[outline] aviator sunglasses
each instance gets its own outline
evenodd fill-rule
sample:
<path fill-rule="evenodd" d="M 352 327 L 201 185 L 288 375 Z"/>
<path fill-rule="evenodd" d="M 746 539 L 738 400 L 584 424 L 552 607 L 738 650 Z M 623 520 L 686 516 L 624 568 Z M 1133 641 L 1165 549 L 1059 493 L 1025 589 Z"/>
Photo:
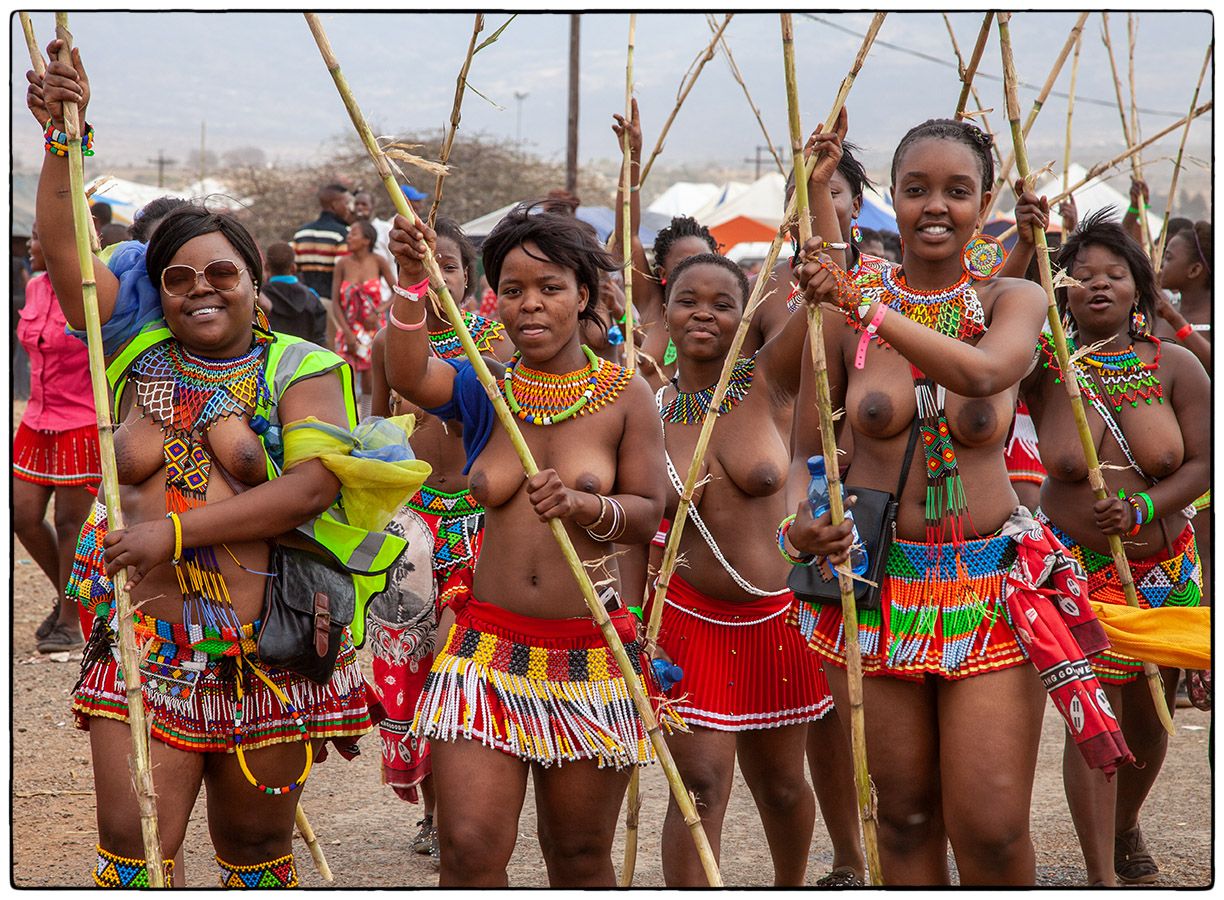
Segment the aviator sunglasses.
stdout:
<path fill-rule="evenodd" d="M 201 275 L 207 283 L 217 291 L 229 291 L 237 287 L 246 268 L 238 266 L 234 261 L 227 259 L 218 259 L 207 264 L 201 272 L 188 265 L 182 264 L 171 265 L 164 269 L 161 276 L 161 285 L 166 294 L 173 296 L 184 296 L 192 291 Z"/>

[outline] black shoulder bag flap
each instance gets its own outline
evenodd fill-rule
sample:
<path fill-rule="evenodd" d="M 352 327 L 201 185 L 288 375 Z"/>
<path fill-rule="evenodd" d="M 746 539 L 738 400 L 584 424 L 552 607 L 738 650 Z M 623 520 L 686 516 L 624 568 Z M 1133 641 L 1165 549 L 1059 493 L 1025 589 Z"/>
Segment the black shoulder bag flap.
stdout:
<path fill-rule="evenodd" d="M 856 608 L 860 610 L 879 610 L 881 605 L 880 589 L 890 548 L 895 535 L 898 507 L 908 476 L 919 432 L 918 416 L 916 415 L 911 429 L 895 495 L 886 491 L 845 485 L 845 494 L 856 496 L 853 517 L 860 539 L 868 555 L 868 569 L 863 577 L 875 583 L 876 587 L 857 580 L 853 584 Z M 840 606 L 841 596 L 837 577 L 825 578 L 822 565 L 813 564 L 794 566 L 788 578 L 788 585 L 798 600 L 811 604 Z"/>
<path fill-rule="evenodd" d="M 352 623 L 356 606 L 356 594 L 352 576 L 323 550 L 304 549 L 306 540 L 285 535 L 278 538 L 272 549 L 273 575 L 267 582 L 262 622 L 257 637 L 257 656 L 266 664 L 299 674 L 319 684 L 327 684 L 332 677 L 344 628 Z"/>

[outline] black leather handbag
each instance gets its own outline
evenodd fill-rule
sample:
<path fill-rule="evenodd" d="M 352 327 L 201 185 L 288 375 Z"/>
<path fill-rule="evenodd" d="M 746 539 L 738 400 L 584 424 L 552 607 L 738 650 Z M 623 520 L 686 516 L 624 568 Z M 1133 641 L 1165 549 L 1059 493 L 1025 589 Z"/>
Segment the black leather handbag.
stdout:
<path fill-rule="evenodd" d="M 273 575 L 267 582 L 261 625 L 256 640 L 258 658 L 265 664 L 301 675 L 321 685 L 327 684 L 333 675 L 344 628 L 352 623 L 356 606 L 356 593 L 352 577 L 331 558 L 279 541 L 273 542 L 271 557 Z"/>
<path fill-rule="evenodd" d="M 903 493 L 920 429 L 916 415 L 908 441 L 895 495 L 885 491 L 845 485 L 845 495 L 853 495 L 857 498 L 853 511 L 855 525 L 868 556 L 868 569 L 864 576 L 876 586 L 857 580 L 853 583 L 856 608 L 860 610 L 879 610 L 881 605 L 880 588 L 891 543 L 895 537 L 898 502 Z M 788 586 L 799 601 L 812 604 L 840 606 L 841 600 L 838 577 L 825 578 L 823 566 L 812 564 L 795 566 L 788 577 Z"/>

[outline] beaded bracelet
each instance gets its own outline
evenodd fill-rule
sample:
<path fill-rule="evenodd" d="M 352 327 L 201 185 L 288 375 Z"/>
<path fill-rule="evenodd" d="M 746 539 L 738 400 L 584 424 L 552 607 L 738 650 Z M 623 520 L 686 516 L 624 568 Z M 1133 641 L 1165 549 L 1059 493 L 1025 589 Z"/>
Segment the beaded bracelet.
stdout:
<path fill-rule="evenodd" d="M 800 556 L 794 556 L 786 549 L 786 541 L 789 529 L 797 517 L 793 514 L 786 518 L 779 524 L 776 536 L 780 552 L 784 559 L 793 566 L 808 566 L 815 562 L 818 558 L 816 554 L 804 554 Z"/>
<path fill-rule="evenodd" d="M 45 144 L 47 152 L 57 156 L 68 156 L 69 135 L 54 128 L 52 120 L 48 119 L 44 132 Z M 90 124 L 86 122 L 84 132 L 81 138 L 81 148 L 83 156 L 93 156 L 94 130 Z"/>
<path fill-rule="evenodd" d="M 1155 520 L 1154 505 L 1149 495 L 1145 492 L 1137 492 L 1129 496 L 1132 498 L 1141 498 L 1146 508 L 1144 517 L 1144 521 L 1151 523 Z"/>

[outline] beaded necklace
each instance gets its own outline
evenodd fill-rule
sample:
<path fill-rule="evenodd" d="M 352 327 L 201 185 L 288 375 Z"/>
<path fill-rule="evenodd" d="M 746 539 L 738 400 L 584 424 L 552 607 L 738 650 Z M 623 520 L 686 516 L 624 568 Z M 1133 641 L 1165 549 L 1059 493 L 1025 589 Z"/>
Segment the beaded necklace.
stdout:
<path fill-rule="evenodd" d="M 614 400 L 633 376 L 633 371 L 601 359 L 586 345 L 581 346 L 590 366 L 568 373 L 557 375 L 526 368 L 521 365 L 521 353 L 516 353 L 507 365 L 502 380 L 503 393 L 512 412 L 521 419 L 532 424 L 545 425 L 557 424 L 573 416 L 594 413 Z"/>
<path fill-rule="evenodd" d="M 191 354 L 175 339 L 158 345 L 141 356 L 131 368 L 137 404 L 162 430 L 166 479 L 165 500 L 167 513 L 179 514 L 205 504 L 212 462 L 202 437 L 218 421 L 231 415 L 242 415 L 272 401 L 264 373 L 265 353 L 269 341 L 256 331 L 256 341 L 248 351 L 232 359 L 204 359 Z M 188 626 L 233 627 L 239 626 L 213 547 L 182 548 L 180 563 L 173 565 L 184 601 L 184 624 Z"/>
<path fill-rule="evenodd" d="M 464 311 L 463 316 L 465 324 L 480 352 L 494 352 L 493 342 L 503 340 L 504 325 L 500 322 L 474 313 Z M 441 359 L 461 358 L 465 355 L 457 334 L 452 327 L 441 331 L 428 333 L 429 343 L 435 355 Z"/>
<path fill-rule="evenodd" d="M 923 291 L 908 287 L 899 267 L 889 266 L 880 268 L 862 268 L 855 282 L 866 302 L 880 301 L 896 312 L 941 334 L 961 340 L 971 339 L 985 332 L 986 328 L 983 309 L 968 273 L 953 285 L 936 291 Z M 847 321 L 858 330 L 865 328 L 852 311 L 847 313 Z M 881 347 L 888 347 L 887 343 L 875 335 Z"/>
<path fill-rule="evenodd" d="M 1091 399 L 1104 400 L 1119 413 L 1128 402 L 1134 409 L 1142 399 L 1149 406 L 1154 399 L 1163 405 L 1163 388 L 1156 375 L 1162 354 L 1161 339 L 1146 334 L 1145 338 L 1156 345 L 1156 355 L 1152 364 L 1144 363 L 1135 352 L 1133 343 L 1121 351 L 1098 351 L 1083 354 L 1075 362 L 1076 375 L 1082 392 Z M 1049 338 L 1043 334 L 1041 344 L 1045 359 L 1042 367 L 1059 369 L 1057 358 Z M 1104 389 L 1104 399 L 1097 388 L 1092 372 L 1096 375 Z M 1076 346 L 1072 337 L 1068 336 L 1068 346 L 1071 353 L 1075 352 Z M 1056 376 L 1055 384 L 1062 380 Z"/>
<path fill-rule="evenodd" d="M 665 406 L 661 407 L 660 414 L 664 421 L 676 424 L 697 424 L 703 421 L 710 408 L 717 384 L 694 392 L 679 392 L 677 375 L 670 380 L 677 390 L 677 396 Z M 748 358 L 738 358 L 734 364 L 726 392 L 718 411 L 719 416 L 725 414 L 735 407 L 747 394 L 752 384 L 755 366 L 755 355 Z"/>

